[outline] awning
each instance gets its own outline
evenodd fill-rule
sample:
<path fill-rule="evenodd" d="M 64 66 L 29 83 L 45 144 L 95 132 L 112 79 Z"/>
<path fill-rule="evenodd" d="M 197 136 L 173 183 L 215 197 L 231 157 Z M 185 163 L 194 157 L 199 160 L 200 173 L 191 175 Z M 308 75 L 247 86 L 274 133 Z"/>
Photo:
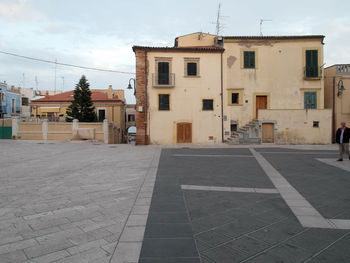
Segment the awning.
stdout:
<path fill-rule="evenodd" d="M 43 113 L 58 112 L 59 112 L 59 107 L 40 107 L 40 112 Z"/>

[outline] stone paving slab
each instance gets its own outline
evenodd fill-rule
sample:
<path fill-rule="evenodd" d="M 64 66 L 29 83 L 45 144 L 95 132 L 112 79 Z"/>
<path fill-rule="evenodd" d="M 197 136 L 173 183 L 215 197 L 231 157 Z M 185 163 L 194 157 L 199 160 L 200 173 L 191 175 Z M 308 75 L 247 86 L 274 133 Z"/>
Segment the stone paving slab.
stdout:
<path fill-rule="evenodd" d="M 150 205 L 150 197 L 144 197 L 136 199 L 144 182 L 146 186 L 143 192 L 151 195 L 150 189 L 154 183 L 155 177 L 150 175 L 146 185 L 145 180 L 148 170 L 156 165 L 152 162 L 159 149 L 158 147 L 137 147 L 129 145 L 96 145 L 89 143 L 78 144 L 57 142 L 43 143 L 24 141 L 0 140 L 0 262 L 20 262 L 35 263 L 42 262 L 46 263 L 53 262 L 108 262 L 116 256 L 116 248 L 118 243 L 130 238 L 134 241 L 134 234 L 138 235 L 141 242 L 143 236 L 133 231 L 127 233 L 122 230 L 130 228 L 139 229 L 141 225 L 145 226 L 147 217 L 145 206 Z"/>

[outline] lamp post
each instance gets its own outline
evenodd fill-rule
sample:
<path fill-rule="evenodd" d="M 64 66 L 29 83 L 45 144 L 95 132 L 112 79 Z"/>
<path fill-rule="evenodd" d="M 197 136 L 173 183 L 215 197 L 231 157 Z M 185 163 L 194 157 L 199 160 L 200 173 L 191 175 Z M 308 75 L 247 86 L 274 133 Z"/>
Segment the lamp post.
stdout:
<path fill-rule="evenodd" d="M 344 86 L 343 81 L 341 78 L 338 82 L 337 86 L 338 88 L 337 96 L 341 96 L 344 90 L 345 90 Z"/>
<path fill-rule="evenodd" d="M 130 90 L 132 90 L 134 87 L 134 96 L 136 93 L 136 82 L 135 78 L 131 78 L 130 77 L 129 82 L 127 89 Z M 131 81 L 133 81 L 133 86 L 132 88 Z"/>

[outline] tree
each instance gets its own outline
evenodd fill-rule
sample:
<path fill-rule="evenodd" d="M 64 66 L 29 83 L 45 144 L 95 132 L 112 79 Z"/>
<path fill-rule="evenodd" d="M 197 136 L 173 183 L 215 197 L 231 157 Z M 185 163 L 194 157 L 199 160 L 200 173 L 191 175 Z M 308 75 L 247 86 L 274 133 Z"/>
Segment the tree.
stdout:
<path fill-rule="evenodd" d="M 69 107 L 67 108 L 66 113 L 67 114 L 66 121 L 70 122 L 74 119 L 78 119 L 80 123 L 81 122 L 93 122 L 97 120 L 97 117 L 95 112 L 95 108 L 91 99 L 91 92 L 89 88 L 90 85 L 87 81 L 86 77 L 83 75 L 81 78 L 74 91 L 74 99 Z"/>

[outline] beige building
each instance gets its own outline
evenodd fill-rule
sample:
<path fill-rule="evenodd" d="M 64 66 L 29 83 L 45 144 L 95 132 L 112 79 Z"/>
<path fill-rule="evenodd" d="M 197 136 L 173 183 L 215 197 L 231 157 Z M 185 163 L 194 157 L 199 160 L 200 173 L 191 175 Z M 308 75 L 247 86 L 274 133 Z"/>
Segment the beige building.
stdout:
<path fill-rule="evenodd" d="M 350 64 L 338 64 L 325 68 L 325 107 L 328 109 L 332 109 L 333 113 L 332 120 L 333 142 L 335 140 L 334 135 L 336 129 L 340 126 L 340 122 L 345 121 L 349 127 L 350 123 Z"/>
<path fill-rule="evenodd" d="M 92 96 L 91 94 L 92 101 L 95 107 L 97 116 L 100 121 L 106 119 L 120 128 L 122 137 L 124 136 L 125 118 L 124 90 L 113 90 L 111 85 L 109 88 L 104 90 L 91 90 Z M 56 95 L 46 96 L 43 98 L 35 100 L 30 103 L 32 107 L 32 116 L 40 118 L 46 118 L 50 121 L 65 121 L 66 111 L 73 99 L 74 91 L 68 91 Z"/>
<path fill-rule="evenodd" d="M 288 143 L 329 143 L 331 136 L 331 110 L 324 110 L 323 47 L 324 36 L 231 36 L 217 37 L 213 35 L 201 33 L 195 33 L 176 38 L 174 47 L 133 47 L 136 57 L 136 123 L 137 129 L 136 144 L 215 143 L 226 141 L 232 143 L 256 143 L 265 142 Z"/>

